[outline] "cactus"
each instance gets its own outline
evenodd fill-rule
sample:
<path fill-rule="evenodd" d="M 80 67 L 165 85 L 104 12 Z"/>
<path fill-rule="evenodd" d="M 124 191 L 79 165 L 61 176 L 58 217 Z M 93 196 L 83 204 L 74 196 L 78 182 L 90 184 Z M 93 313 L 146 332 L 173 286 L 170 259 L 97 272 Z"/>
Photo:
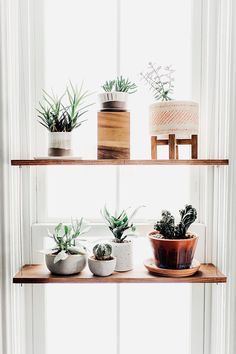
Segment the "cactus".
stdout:
<path fill-rule="evenodd" d="M 191 206 L 193 205 L 186 205 L 184 209 L 179 210 L 181 218 L 180 223 L 175 226 L 175 220 L 174 218 L 169 211 L 166 210 L 162 211 L 162 219 L 155 224 L 154 227 L 155 230 L 159 231 L 159 232 L 161 236 L 160 237 L 167 239 L 180 239 L 189 238 L 186 234 L 189 227 L 196 219 L 197 217 L 197 213 L 196 209 Z"/>
<path fill-rule="evenodd" d="M 96 244 L 93 249 L 93 252 L 95 259 L 100 260 L 110 260 L 111 258 L 112 250 L 112 246 L 108 243 L 98 243 L 100 244 Z"/>

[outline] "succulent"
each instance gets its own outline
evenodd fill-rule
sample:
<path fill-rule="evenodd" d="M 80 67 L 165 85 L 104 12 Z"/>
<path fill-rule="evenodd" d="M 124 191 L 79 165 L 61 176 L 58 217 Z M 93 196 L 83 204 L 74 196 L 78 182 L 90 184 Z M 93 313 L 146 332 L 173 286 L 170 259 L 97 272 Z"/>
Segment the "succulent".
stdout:
<path fill-rule="evenodd" d="M 58 97 L 53 94 L 49 95 L 45 90 L 43 97 L 43 103 L 39 102 L 40 109 L 37 109 L 39 121 L 39 123 L 49 130 L 51 132 L 70 132 L 81 125 L 86 120 L 80 120 L 81 116 L 82 116 L 88 112 L 87 108 L 92 105 L 90 104 L 85 105 L 84 103 L 87 98 L 90 95 L 87 90 L 83 92 L 83 86 L 82 84 L 79 90 L 70 83 L 66 90 L 61 97 Z"/>
<path fill-rule="evenodd" d="M 154 229 L 158 231 L 160 235 L 159 237 L 161 237 L 167 239 L 182 239 L 187 238 L 190 236 L 186 235 L 187 231 L 191 224 L 195 221 L 197 217 L 197 213 L 196 209 L 191 206 L 193 205 L 186 205 L 185 208 L 180 210 L 180 214 L 181 218 L 180 222 L 176 225 L 175 224 L 175 220 L 174 218 L 169 211 L 166 210 L 162 211 L 162 219 L 159 221 L 154 225 Z"/>
<path fill-rule="evenodd" d="M 86 248 L 80 243 L 81 239 L 79 241 L 78 238 L 82 235 L 89 231 L 89 227 L 85 227 L 84 223 L 83 218 L 79 220 L 72 221 L 72 225 L 65 225 L 61 223 L 56 226 L 53 233 L 48 232 L 48 237 L 54 240 L 56 246 L 49 250 L 43 252 L 46 254 L 55 254 L 56 256 L 53 263 L 57 263 L 60 260 L 65 260 L 69 255 L 76 254 L 86 254 Z"/>
<path fill-rule="evenodd" d="M 130 82 L 128 78 L 124 78 L 121 76 L 120 76 L 116 78 L 117 79 L 106 81 L 105 83 L 102 87 L 105 92 L 110 92 L 114 91 L 121 92 L 126 92 L 130 94 L 134 93 L 137 91 L 137 87 L 135 83 Z"/>
<path fill-rule="evenodd" d="M 100 260 L 111 260 L 112 248 L 111 244 L 107 243 L 97 243 L 93 248 L 93 252 L 95 259 Z"/>
<path fill-rule="evenodd" d="M 161 66 L 159 66 L 151 62 L 148 65 L 148 70 L 144 73 L 140 73 L 141 76 L 144 81 L 148 84 L 150 89 L 154 94 L 154 98 L 158 101 L 167 101 L 172 100 L 171 95 L 173 93 L 174 83 L 173 85 L 174 79 L 173 74 L 174 70 L 173 70 L 171 65 L 165 67 Z"/>
<path fill-rule="evenodd" d="M 105 205 L 104 210 L 100 212 L 106 221 L 110 230 L 115 238 L 115 242 L 122 243 L 129 236 L 134 235 L 136 228 L 132 222 L 131 221 L 137 212 L 142 206 L 137 207 L 130 216 L 128 216 L 126 211 L 122 210 L 120 214 L 118 216 L 114 216 L 110 214 Z M 129 230 L 131 230 L 131 232 L 129 233 L 125 233 Z"/>

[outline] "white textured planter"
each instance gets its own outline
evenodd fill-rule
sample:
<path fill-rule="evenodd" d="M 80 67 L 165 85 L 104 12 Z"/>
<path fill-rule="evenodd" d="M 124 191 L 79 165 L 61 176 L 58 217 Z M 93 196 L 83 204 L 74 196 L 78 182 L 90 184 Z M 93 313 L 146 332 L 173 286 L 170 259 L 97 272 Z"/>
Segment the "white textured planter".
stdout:
<path fill-rule="evenodd" d="M 51 273 L 57 274 L 60 275 L 70 275 L 79 273 L 85 268 L 87 261 L 87 256 L 85 255 L 69 255 L 65 260 L 61 260 L 56 263 L 54 263 L 55 255 L 46 255 L 45 258 L 47 267 Z"/>
<path fill-rule="evenodd" d="M 127 110 L 127 106 L 128 98 L 129 94 L 125 92 L 119 92 L 113 91 L 115 92 L 108 92 L 102 93 L 98 95 L 99 101 L 101 105 L 101 109 L 104 110 L 113 110 L 111 111 L 120 110 Z"/>
<path fill-rule="evenodd" d="M 157 102 L 150 105 L 149 110 L 149 127 L 150 135 L 153 136 L 171 134 L 175 134 L 179 137 L 187 136 L 198 133 L 198 119 L 199 112 L 198 103 L 191 101 L 176 101 L 172 101 L 162 102 Z"/>
<path fill-rule="evenodd" d="M 103 277 L 111 275 L 114 272 L 116 263 L 116 259 L 114 256 L 112 259 L 108 260 L 96 260 L 94 256 L 92 256 L 88 258 L 88 265 L 90 270 L 94 275 Z"/>
<path fill-rule="evenodd" d="M 48 141 L 48 155 L 51 156 L 70 156 L 73 154 L 72 145 L 72 132 L 49 132 Z"/>
<path fill-rule="evenodd" d="M 118 243 L 114 241 L 112 241 L 112 255 L 117 258 L 116 259 L 116 265 L 115 270 L 120 272 L 124 271 L 128 271 L 133 269 L 133 248 L 132 241 L 126 241 L 122 243 Z"/>

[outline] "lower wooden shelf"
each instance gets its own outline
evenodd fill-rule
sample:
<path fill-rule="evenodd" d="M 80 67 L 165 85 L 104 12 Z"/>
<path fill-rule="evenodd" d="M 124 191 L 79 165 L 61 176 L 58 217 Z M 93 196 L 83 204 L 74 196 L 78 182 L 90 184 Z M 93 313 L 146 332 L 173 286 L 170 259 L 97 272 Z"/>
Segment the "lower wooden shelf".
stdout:
<path fill-rule="evenodd" d="M 116 272 L 112 275 L 108 277 L 98 277 L 92 275 L 88 268 L 87 268 L 78 275 L 66 276 L 59 276 L 51 274 L 44 265 L 38 264 L 28 265 L 24 265 L 20 271 L 13 277 L 13 283 L 40 283 L 38 284 L 47 283 L 226 283 L 227 277 L 217 269 L 217 267 L 210 263 L 206 264 L 202 264 L 198 272 L 193 276 L 182 278 L 174 278 L 158 276 L 150 274 L 144 267 L 142 264 L 131 271 L 120 273 Z"/>

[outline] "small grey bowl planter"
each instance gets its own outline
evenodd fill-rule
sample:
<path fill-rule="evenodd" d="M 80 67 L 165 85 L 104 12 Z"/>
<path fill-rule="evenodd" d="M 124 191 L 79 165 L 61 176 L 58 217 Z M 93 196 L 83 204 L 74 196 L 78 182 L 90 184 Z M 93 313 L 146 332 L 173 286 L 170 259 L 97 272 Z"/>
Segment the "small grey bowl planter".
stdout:
<path fill-rule="evenodd" d="M 112 244 L 112 255 L 117 258 L 116 259 L 116 264 L 115 271 L 121 272 L 126 271 L 132 270 L 133 268 L 133 246 L 132 241 L 128 240 L 123 241 L 125 242 L 120 243 L 116 242 L 113 239 Z"/>
<path fill-rule="evenodd" d="M 55 255 L 50 255 L 50 254 L 45 256 L 46 263 L 47 267 L 51 273 L 59 275 L 71 275 L 79 273 L 85 268 L 87 261 L 87 256 L 85 255 L 69 255 L 65 260 L 61 260 L 56 263 L 54 263 Z"/>
<path fill-rule="evenodd" d="M 104 277 L 111 275 L 114 272 L 116 264 L 116 259 L 114 256 L 112 259 L 108 260 L 98 260 L 93 256 L 92 256 L 88 258 L 88 265 L 90 270 L 94 275 Z"/>

